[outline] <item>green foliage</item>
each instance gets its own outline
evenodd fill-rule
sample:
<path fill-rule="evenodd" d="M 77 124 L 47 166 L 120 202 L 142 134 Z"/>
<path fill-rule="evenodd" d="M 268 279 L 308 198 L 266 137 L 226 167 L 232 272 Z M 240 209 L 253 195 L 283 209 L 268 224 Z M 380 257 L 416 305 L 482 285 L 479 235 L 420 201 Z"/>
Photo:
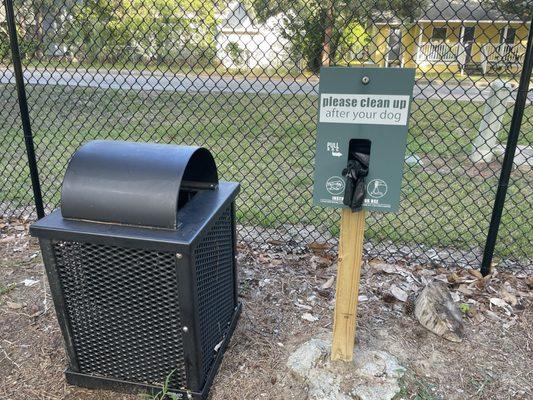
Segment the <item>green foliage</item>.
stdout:
<path fill-rule="evenodd" d="M 6 33 L 0 30 L 0 62 L 9 58 L 10 52 L 8 37 Z"/>
<path fill-rule="evenodd" d="M 39 40 L 32 38 L 23 38 L 19 40 L 19 47 L 22 59 L 27 59 L 31 58 L 39 47 Z M 0 29 L 0 62 L 9 60 L 11 56 L 10 45 L 8 34 Z"/>
<path fill-rule="evenodd" d="M 41 41 L 37 38 L 24 38 L 21 40 L 19 40 L 19 47 L 22 59 L 28 59 L 32 57 L 36 54 L 37 50 L 41 48 Z"/>
<path fill-rule="evenodd" d="M 64 39 L 75 56 L 103 62 L 112 62 L 135 59 L 146 62 L 172 62 L 178 59 L 194 58 L 195 63 L 204 58 L 208 58 L 214 54 L 214 37 L 216 25 L 213 2 L 178 0 L 86 0 L 72 7 L 72 20 L 66 24 Z"/>
<path fill-rule="evenodd" d="M 495 8 L 507 14 L 510 18 L 517 17 L 525 22 L 530 20 L 532 15 L 533 8 L 531 0 L 485 0 L 484 3 L 485 3 L 484 8 Z"/>
<path fill-rule="evenodd" d="M 244 51 L 239 47 L 238 43 L 233 42 L 229 42 L 225 49 L 225 50 L 231 59 L 235 64 L 241 66 L 244 60 Z"/>
<path fill-rule="evenodd" d="M 143 396 L 146 400 L 178 400 L 182 398 L 181 395 L 179 395 L 170 391 L 170 380 L 172 376 L 175 372 L 177 370 L 172 370 L 166 378 L 162 388 L 158 393 L 153 396 L 151 396 L 147 395 Z"/>
<path fill-rule="evenodd" d="M 362 27 L 369 26 L 369 21 L 376 18 L 376 14 L 393 10 L 396 17 L 407 23 L 414 21 L 426 4 L 427 0 L 362 0 L 357 2 L 344 0 L 251 0 L 257 17 L 262 21 L 280 13 L 284 13 L 282 35 L 291 41 L 293 57 L 303 57 L 307 62 L 308 69 L 316 73 L 324 60 L 334 61 L 337 57 L 336 53 L 348 47 L 348 43 L 342 43 L 347 37 L 347 28 L 358 26 Z M 365 31 L 360 37 L 363 41 L 370 33 Z"/>
<path fill-rule="evenodd" d="M 0 296 L 1 296 L 8 293 L 16 287 L 16 284 L 14 283 L 9 284 L 6 286 L 4 286 L 1 282 L 0 285 Z"/>
<path fill-rule="evenodd" d="M 350 22 L 341 32 L 338 50 L 336 53 L 336 61 L 341 63 L 353 61 L 371 41 L 371 38 L 364 26 L 357 22 Z"/>

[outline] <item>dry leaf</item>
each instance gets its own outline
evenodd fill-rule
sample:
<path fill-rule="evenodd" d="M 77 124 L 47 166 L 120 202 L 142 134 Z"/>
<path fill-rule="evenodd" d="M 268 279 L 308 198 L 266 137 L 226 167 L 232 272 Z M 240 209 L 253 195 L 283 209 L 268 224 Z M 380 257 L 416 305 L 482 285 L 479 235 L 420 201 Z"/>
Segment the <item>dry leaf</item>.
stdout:
<path fill-rule="evenodd" d="M 391 294 L 398 300 L 402 302 L 404 302 L 407 300 L 408 296 L 408 295 L 406 292 L 395 285 L 391 285 L 390 289 L 389 289 Z"/>
<path fill-rule="evenodd" d="M 319 318 L 312 315 L 313 314 L 307 313 L 303 313 L 305 314 L 302 314 L 301 318 L 305 320 L 310 322 L 314 322 L 318 320 Z"/>
<path fill-rule="evenodd" d="M 484 289 L 487 283 L 487 280 L 485 279 L 479 279 L 475 281 L 475 286 L 480 290 Z"/>
<path fill-rule="evenodd" d="M 284 242 L 280 240 L 272 239 L 268 239 L 267 242 L 268 243 L 272 245 L 278 246 L 284 244 Z"/>
<path fill-rule="evenodd" d="M 331 264 L 331 260 L 328 258 L 317 255 L 313 255 L 310 259 L 310 263 L 316 267 L 321 268 L 323 268 L 328 266 Z"/>
<path fill-rule="evenodd" d="M 495 313 L 487 309 L 486 314 L 489 318 L 490 319 L 496 321 L 500 321 L 500 317 Z"/>
<path fill-rule="evenodd" d="M 311 306 L 299 303 L 295 303 L 295 307 L 296 306 L 303 309 L 307 310 L 311 310 L 314 308 Z"/>
<path fill-rule="evenodd" d="M 447 281 L 451 283 L 455 283 L 459 281 L 460 279 L 460 278 L 455 272 L 450 274 L 447 277 Z"/>
<path fill-rule="evenodd" d="M 468 273 L 472 276 L 479 279 L 483 279 L 483 276 L 479 270 L 473 269 L 467 269 Z"/>
<path fill-rule="evenodd" d="M 505 300 L 499 298 L 493 297 L 494 298 L 490 298 L 490 303 L 498 307 L 504 308 L 505 309 L 510 306 L 504 301 Z"/>
<path fill-rule="evenodd" d="M 450 294 L 452 299 L 454 302 L 458 302 L 460 301 L 460 297 L 458 293 L 456 292 L 451 292 Z"/>
<path fill-rule="evenodd" d="M 308 246 L 311 251 L 316 254 L 320 254 L 323 253 L 328 250 L 331 246 L 331 245 L 327 243 L 311 242 L 313 243 L 309 243 Z"/>
<path fill-rule="evenodd" d="M 396 299 L 391 293 L 387 292 L 385 292 L 384 294 L 383 292 L 382 298 L 385 303 L 393 303 L 397 300 Z"/>
<path fill-rule="evenodd" d="M 508 316 L 511 316 L 512 312 L 512 307 L 505 302 L 504 300 L 499 298 L 493 297 L 494 298 L 490 298 L 490 303 L 498 307 L 503 309 Z"/>
<path fill-rule="evenodd" d="M 25 306 L 21 303 L 11 302 L 7 302 L 7 307 L 11 309 L 21 309 Z"/>
<path fill-rule="evenodd" d="M 27 287 L 29 287 L 33 286 L 38 283 L 39 283 L 39 281 L 32 279 L 27 279 L 29 278 L 25 279 L 20 283 Z"/>
<path fill-rule="evenodd" d="M 10 236 L 8 236 L 4 238 L 0 238 L 0 243 L 6 243 L 11 242 L 16 240 L 16 236 L 12 235 Z"/>
<path fill-rule="evenodd" d="M 533 276 L 531 276 L 526 279 L 526 285 L 531 289 L 533 289 Z"/>
<path fill-rule="evenodd" d="M 320 288 L 323 290 L 325 290 L 331 288 L 335 280 L 335 277 L 333 276 L 331 276 L 326 282 L 322 284 Z"/>
<path fill-rule="evenodd" d="M 506 290 L 502 288 L 500 291 L 500 295 L 503 300 L 507 303 L 514 307 L 518 302 L 517 297 Z"/>
<path fill-rule="evenodd" d="M 396 266 L 389 264 L 375 264 L 375 267 L 376 269 L 385 273 L 391 274 L 398 273 Z"/>

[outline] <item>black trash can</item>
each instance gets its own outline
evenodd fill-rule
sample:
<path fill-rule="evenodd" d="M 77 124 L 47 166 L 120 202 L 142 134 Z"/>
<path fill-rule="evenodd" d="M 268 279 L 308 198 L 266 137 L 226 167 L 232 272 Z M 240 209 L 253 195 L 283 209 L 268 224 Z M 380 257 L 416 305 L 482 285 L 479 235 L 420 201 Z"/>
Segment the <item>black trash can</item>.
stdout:
<path fill-rule="evenodd" d="M 234 200 L 239 190 L 239 183 L 219 182 L 215 161 L 208 150 L 195 147 L 94 140 L 80 148 L 72 157 L 63 180 L 60 208 L 31 226 L 30 233 L 39 239 L 59 324 L 64 338 L 69 362 L 66 372 L 67 382 L 78 386 L 128 391 L 158 392 L 167 379 L 172 392 L 184 399 L 205 399 L 240 313 L 237 291 L 235 216 Z"/>

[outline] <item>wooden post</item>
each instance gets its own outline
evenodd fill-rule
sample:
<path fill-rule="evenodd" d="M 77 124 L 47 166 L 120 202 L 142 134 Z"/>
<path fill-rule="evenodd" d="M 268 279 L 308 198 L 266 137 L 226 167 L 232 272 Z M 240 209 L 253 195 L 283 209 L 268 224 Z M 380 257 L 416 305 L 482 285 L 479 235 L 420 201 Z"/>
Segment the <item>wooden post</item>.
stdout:
<path fill-rule="evenodd" d="M 347 208 L 343 208 L 341 214 L 340 238 L 339 243 L 338 268 L 336 288 L 336 299 L 334 315 L 333 338 L 331 356 L 332 360 L 352 361 L 353 356 L 358 298 L 360 275 L 362 261 L 365 218 L 365 211 L 353 212 Z"/>

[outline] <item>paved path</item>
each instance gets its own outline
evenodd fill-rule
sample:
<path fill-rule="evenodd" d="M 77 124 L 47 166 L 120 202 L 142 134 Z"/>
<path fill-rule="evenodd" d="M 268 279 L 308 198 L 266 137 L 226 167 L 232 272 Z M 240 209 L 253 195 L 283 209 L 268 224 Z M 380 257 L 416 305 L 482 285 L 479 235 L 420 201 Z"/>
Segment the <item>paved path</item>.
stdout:
<path fill-rule="evenodd" d="M 68 86 L 151 91 L 197 92 L 208 93 L 252 93 L 289 95 L 298 94 L 318 95 L 318 79 L 302 80 L 289 79 L 241 77 L 174 74 L 155 72 L 143 72 L 103 71 L 80 69 L 63 69 L 55 71 L 37 68 L 30 68 L 23 73 L 27 84 Z M 489 94 L 489 90 L 471 85 L 448 84 L 417 82 L 414 91 L 414 97 L 420 99 L 442 99 L 460 101 L 470 101 L 483 102 Z M 0 69 L 0 83 L 14 83 L 14 76 L 10 70 Z M 533 92 L 529 91 L 529 101 L 533 101 Z"/>

